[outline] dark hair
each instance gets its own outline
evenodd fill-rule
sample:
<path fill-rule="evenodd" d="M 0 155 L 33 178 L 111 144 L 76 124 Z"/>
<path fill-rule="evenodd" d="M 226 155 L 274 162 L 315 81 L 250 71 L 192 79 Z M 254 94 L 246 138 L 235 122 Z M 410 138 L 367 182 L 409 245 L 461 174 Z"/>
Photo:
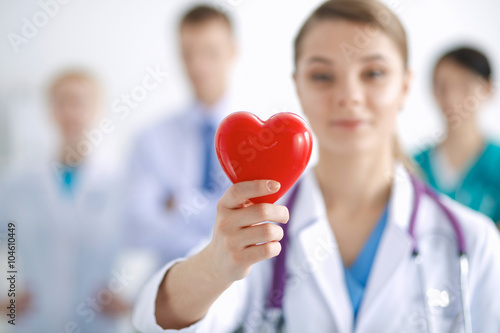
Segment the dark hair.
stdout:
<path fill-rule="evenodd" d="M 222 11 L 213 7 L 206 5 L 199 5 L 192 8 L 185 13 L 180 22 L 180 27 L 191 24 L 195 25 L 205 23 L 212 20 L 218 20 L 223 23 L 227 25 L 232 32 L 232 24 L 230 19 L 228 15 Z"/>
<path fill-rule="evenodd" d="M 408 50 L 406 34 L 404 29 L 400 21 L 397 17 L 387 6 L 380 2 L 375 0 L 331 0 L 324 3 L 313 12 L 302 26 L 297 35 L 294 43 L 295 65 L 300 57 L 300 48 L 304 37 L 311 28 L 313 26 L 320 21 L 340 19 L 349 21 L 369 24 L 379 29 L 390 37 L 395 43 L 403 58 L 403 62 L 406 68 L 408 64 Z"/>
<path fill-rule="evenodd" d="M 484 54 L 477 50 L 473 48 L 469 47 L 461 47 L 450 51 L 446 53 L 439 59 L 437 63 L 434 72 L 441 62 L 445 60 L 449 60 L 453 61 L 463 67 L 479 75 L 486 80 L 489 81 L 491 80 L 492 72 L 490 64 L 487 58 Z"/>

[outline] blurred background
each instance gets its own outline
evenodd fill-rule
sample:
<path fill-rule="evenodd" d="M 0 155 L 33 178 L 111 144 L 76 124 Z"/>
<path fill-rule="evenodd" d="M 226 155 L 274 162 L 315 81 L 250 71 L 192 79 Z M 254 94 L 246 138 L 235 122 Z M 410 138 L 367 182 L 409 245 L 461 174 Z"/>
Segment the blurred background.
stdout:
<path fill-rule="evenodd" d="M 104 91 L 104 118 L 109 119 L 110 129 L 89 148 L 118 183 L 125 177 L 135 141 L 139 133 L 177 111 L 194 98 L 186 77 L 179 47 L 178 27 L 182 14 L 200 1 L 160 0 L 131 1 L 105 0 L 20 0 L 16 1 L 0 0 L 0 134 L 0 173 L 5 177 L 54 153 L 59 138 L 49 111 L 49 89 L 54 77 L 68 68 L 84 68 L 98 76 Z M 455 47 L 465 45 L 476 47 L 487 55 L 493 68 L 493 88 L 497 90 L 496 74 L 500 66 L 500 44 L 498 40 L 500 3 L 493 0 L 383 0 L 401 19 L 408 33 L 410 49 L 410 65 L 415 75 L 407 102 L 398 119 L 401 144 L 409 154 L 441 141 L 445 128 L 444 121 L 432 93 L 432 72 L 437 59 L 445 52 Z M 205 3 L 227 14 L 234 24 L 238 52 L 229 89 L 234 100 L 232 111 L 244 110 L 253 112 L 264 118 L 281 111 L 301 113 L 291 77 L 293 71 L 292 46 L 294 37 L 302 22 L 321 1 L 210 0 Z M 122 297 L 130 303 L 144 281 L 157 266 L 153 257 L 138 250 L 122 250 L 116 260 L 116 266 L 125 266 L 138 273 Z M 494 93 L 479 115 L 480 128 L 491 138 L 500 142 L 500 96 Z M 117 111 L 124 103 L 124 96 L 134 92 L 152 72 L 163 73 L 155 88 L 151 89 L 125 114 Z M 118 332 L 132 332 L 127 311 L 119 312 L 124 318 Z M 3 318 L 0 327 L 8 328 Z M 18 243 L 26 242 L 20 234 Z"/>
<path fill-rule="evenodd" d="M 38 1 L 4 1 L 0 2 L 0 29 L 3 37 L 0 41 L 0 168 L 19 160 L 30 158 L 51 146 L 51 124 L 45 109 L 47 84 L 60 70 L 73 66 L 85 66 L 99 75 L 105 86 L 109 116 L 116 125 L 114 129 L 97 148 L 114 163 L 120 164 L 134 135 L 142 128 L 181 106 L 190 96 L 189 88 L 179 56 L 177 26 L 181 13 L 196 2 L 190 1 L 67 1 L 48 22 L 24 42 L 14 48 L 8 37 L 10 33 L 21 35 L 25 20 L 33 22 L 34 15 L 43 10 Z M 410 44 L 410 65 L 415 75 L 409 99 L 400 117 L 400 137 L 405 148 L 413 150 L 442 129 L 440 116 L 432 96 L 430 84 L 434 63 L 443 52 L 457 45 L 468 44 L 476 46 L 488 54 L 494 69 L 499 68 L 500 43 L 496 40 L 500 25 L 497 15 L 500 5 L 492 0 L 469 1 L 465 0 L 403 0 L 386 2 L 402 19 L 408 33 Z M 239 109 L 251 111 L 266 116 L 280 109 L 301 113 L 291 80 L 292 66 L 292 41 L 301 23 L 321 1 L 294 2 L 280 1 L 213 0 L 208 3 L 226 10 L 234 19 L 240 48 L 232 85 Z M 148 93 L 147 97 L 123 120 L 112 112 L 112 103 L 141 83 L 148 67 L 157 67 L 169 73 L 168 78 L 156 89 Z M 492 135 L 500 138 L 500 98 L 497 94 L 481 115 L 483 127 Z"/>

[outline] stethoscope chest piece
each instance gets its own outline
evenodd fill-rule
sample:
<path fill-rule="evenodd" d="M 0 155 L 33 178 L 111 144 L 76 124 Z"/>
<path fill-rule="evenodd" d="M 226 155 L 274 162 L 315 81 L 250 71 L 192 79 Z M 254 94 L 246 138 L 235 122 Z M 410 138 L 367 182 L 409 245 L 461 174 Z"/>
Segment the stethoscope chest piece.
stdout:
<path fill-rule="evenodd" d="M 283 312 L 281 308 L 271 307 L 266 309 L 266 311 L 263 317 L 263 320 L 259 329 L 258 333 L 279 333 L 284 332 L 284 321 Z"/>

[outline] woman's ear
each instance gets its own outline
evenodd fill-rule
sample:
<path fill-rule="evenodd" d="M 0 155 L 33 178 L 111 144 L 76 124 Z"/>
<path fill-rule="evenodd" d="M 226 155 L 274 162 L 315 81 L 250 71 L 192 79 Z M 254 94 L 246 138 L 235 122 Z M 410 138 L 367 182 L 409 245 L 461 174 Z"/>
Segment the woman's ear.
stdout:
<path fill-rule="evenodd" d="M 485 103 L 489 102 L 492 97 L 494 93 L 494 88 L 495 90 L 494 84 L 492 80 L 487 80 L 483 78 L 479 78 L 474 89 L 474 95 L 475 97 L 479 103 L 479 105 L 478 109 L 481 109 Z"/>
<path fill-rule="evenodd" d="M 300 90 L 298 84 L 298 80 L 297 71 L 296 68 L 292 74 L 292 78 L 294 82 L 295 88 L 296 93 L 300 100 Z"/>
<path fill-rule="evenodd" d="M 400 110 L 403 109 L 406 99 L 408 95 L 413 78 L 413 71 L 409 69 L 406 69 L 404 75 L 403 79 L 402 96 L 400 108 Z"/>
<path fill-rule="evenodd" d="M 490 78 L 490 80 L 484 80 L 483 78 L 482 82 L 482 86 L 483 84 L 485 91 L 486 89 L 486 94 L 485 94 L 486 99 L 487 99 L 491 98 L 494 92 L 494 89 L 493 82 Z"/>

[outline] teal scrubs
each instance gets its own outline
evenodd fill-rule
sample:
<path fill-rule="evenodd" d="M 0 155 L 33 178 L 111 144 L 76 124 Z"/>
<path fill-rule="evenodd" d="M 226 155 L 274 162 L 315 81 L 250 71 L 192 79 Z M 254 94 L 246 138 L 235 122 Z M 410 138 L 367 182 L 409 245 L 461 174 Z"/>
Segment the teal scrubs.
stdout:
<path fill-rule="evenodd" d="M 470 164 L 470 168 L 462 176 L 456 187 L 450 190 L 446 190 L 440 187 L 433 167 L 432 159 L 434 155 L 435 147 L 426 150 L 413 157 L 420 167 L 429 185 L 459 202 L 485 214 L 498 224 L 500 221 L 500 146 L 490 142 L 486 142 L 485 147 L 482 153 L 477 159 Z"/>
<path fill-rule="evenodd" d="M 354 317 L 355 322 L 359 310 L 370 273 L 380 240 L 387 223 L 388 208 L 386 207 L 382 215 L 374 228 L 355 261 L 348 267 L 344 265 L 345 280 L 353 309 Z"/>

